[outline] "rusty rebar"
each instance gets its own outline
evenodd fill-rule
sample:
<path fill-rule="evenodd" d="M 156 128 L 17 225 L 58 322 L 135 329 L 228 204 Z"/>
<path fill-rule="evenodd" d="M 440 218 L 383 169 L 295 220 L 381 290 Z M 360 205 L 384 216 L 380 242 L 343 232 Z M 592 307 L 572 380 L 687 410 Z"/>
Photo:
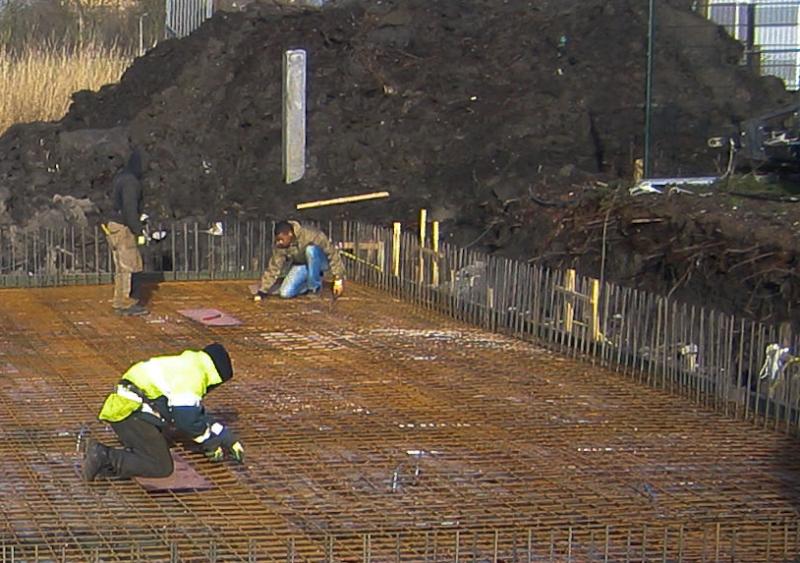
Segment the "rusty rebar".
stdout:
<path fill-rule="evenodd" d="M 0 466 L 1 535 L 18 559 L 85 560 L 210 560 L 364 560 L 441 561 L 487 559 L 620 560 L 627 553 L 644 560 L 697 560 L 703 554 L 752 561 L 798 554 L 793 491 L 800 460 L 792 437 L 741 423 L 705 408 L 686 408 L 686 400 L 630 381 L 602 367 L 559 356 L 533 342 L 481 330 L 352 282 L 332 314 L 325 301 L 268 299 L 258 306 L 248 298 L 247 282 L 163 283 L 153 294 L 150 317 L 129 320 L 112 314 L 108 286 L 2 290 L 0 316 Z M 236 375 L 231 384 L 208 396 L 208 409 L 230 423 L 248 448 L 245 467 L 209 464 L 200 454 L 179 450 L 216 488 L 202 493 L 148 493 L 128 480 L 83 484 L 78 476 L 76 438 L 83 424 L 99 440 L 114 444 L 114 434 L 94 419 L 106 393 L 130 362 L 220 340 L 233 352 Z M 239 327 L 206 327 L 181 316 L 177 310 L 210 304 L 243 320 Z"/>

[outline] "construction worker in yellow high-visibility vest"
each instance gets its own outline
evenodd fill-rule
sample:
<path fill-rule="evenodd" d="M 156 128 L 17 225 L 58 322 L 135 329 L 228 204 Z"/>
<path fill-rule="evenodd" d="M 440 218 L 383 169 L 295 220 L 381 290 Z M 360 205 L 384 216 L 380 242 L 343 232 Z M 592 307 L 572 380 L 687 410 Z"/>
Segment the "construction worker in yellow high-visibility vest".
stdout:
<path fill-rule="evenodd" d="M 189 437 L 203 449 L 207 457 L 213 461 L 221 461 L 227 456 L 241 463 L 244 457 L 244 448 L 233 432 L 224 424 L 209 418 L 201 402 L 209 391 L 230 380 L 233 375 L 231 359 L 223 344 L 213 343 L 200 350 L 187 350 L 177 355 L 155 357 L 135 364 L 126 371 L 112 393 L 108 395 L 98 416 L 101 421 L 109 422 L 125 448 L 112 448 L 90 439 L 87 446 L 82 470 L 85 481 L 93 481 L 97 476 L 122 478 L 139 477 L 167 477 L 173 472 L 173 463 L 168 443 L 162 431 L 171 426 Z"/>

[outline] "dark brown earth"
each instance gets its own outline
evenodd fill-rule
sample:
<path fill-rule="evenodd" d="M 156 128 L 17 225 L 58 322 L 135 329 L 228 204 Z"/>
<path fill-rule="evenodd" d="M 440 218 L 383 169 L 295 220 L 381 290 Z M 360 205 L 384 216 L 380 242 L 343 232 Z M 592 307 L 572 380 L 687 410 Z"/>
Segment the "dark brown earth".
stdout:
<path fill-rule="evenodd" d="M 455 242 L 557 266 L 572 265 L 599 276 L 605 240 L 604 278 L 767 321 L 800 320 L 797 269 L 800 204 L 753 198 L 753 189 L 724 184 L 701 195 L 628 196 L 633 160 L 643 152 L 647 3 L 636 0 L 471 1 L 449 0 L 339 2 L 318 11 L 259 3 L 242 12 L 221 12 L 188 39 L 166 41 L 135 62 L 118 85 L 76 94 L 70 112 L 58 123 L 17 125 L 0 138 L 0 223 L 28 227 L 98 221 L 107 207 L 109 182 L 133 144 L 143 149 L 146 161 L 146 199 L 150 214 L 162 219 L 202 219 L 348 216 L 382 224 L 396 219 L 412 224 L 419 208 L 425 206 Z M 659 3 L 655 66 L 653 169 L 656 175 L 718 174 L 725 166 L 724 155 L 706 147 L 706 138 L 735 130 L 738 122 L 793 101 L 778 79 L 759 77 L 739 65 L 741 46 L 678 0 Z M 308 169 L 304 180 L 289 186 L 281 183 L 281 58 L 286 48 L 305 48 L 309 55 Z M 337 207 L 306 216 L 293 211 L 298 201 L 389 189 L 390 200 Z"/>

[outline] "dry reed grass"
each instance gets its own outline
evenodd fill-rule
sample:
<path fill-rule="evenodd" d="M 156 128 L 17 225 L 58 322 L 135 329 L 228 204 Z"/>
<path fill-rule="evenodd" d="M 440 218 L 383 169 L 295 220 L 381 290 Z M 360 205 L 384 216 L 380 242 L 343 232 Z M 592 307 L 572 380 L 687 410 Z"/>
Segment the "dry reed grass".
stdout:
<path fill-rule="evenodd" d="M 0 49 L 0 134 L 16 122 L 47 121 L 60 119 L 69 107 L 72 92 L 85 89 L 96 90 L 106 84 L 117 82 L 133 58 L 117 49 L 104 47 L 92 41 L 70 50 L 41 47 L 28 49 L 21 54 L 14 54 L 5 49 Z"/>

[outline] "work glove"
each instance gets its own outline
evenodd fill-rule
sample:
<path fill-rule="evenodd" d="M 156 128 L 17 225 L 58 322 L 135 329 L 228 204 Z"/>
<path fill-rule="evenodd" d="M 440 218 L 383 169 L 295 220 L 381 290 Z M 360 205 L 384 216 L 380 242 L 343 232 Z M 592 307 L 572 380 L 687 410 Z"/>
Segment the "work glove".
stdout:
<path fill-rule="evenodd" d="M 234 433 L 226 427 L 220 435 L 222 448 L 229 453 L 232 459 L 239 463 L 243 463 L 244 457 L 244 449 L 241 443 Z"/>
<path fill-rule="evenodd" d="M 165 230 L 158 230 L 150 233 L 146 227 L 142 234 L 137 237 L 137 244 L 140 246 L 148 245 L 151 242 L 160 242 L 166 239 L 168 234 Z"/>
<path fill-rule="evenodd" d="M 332 291 L 334 298 L 338 298 L 342 295 L 344 288 L 344 279 L 336 277 L 333 281 Z"/>
<path fill-rule="evenodd" d="M 139 219 L 139 220 L 142 225 L 142 232 L 138 235 L 137 240 L 137 244 L 140 246 L 144 246 L 148 244 L 150 238 L 148 233 L 147 224 L 149 217 L 146 213 L 141 213 Z"/>
<path fill-rule="evenodd" d="M 221 446 L 209 451 L 205 452 L 206 458 L 213 462 L 220 462 L 224 460 L 226 449 L 229 453 L 231 458 L 238 463 L 244 463 L 244 449 L 240 441 L 237 441 L 225 449 Z"/>
<path fill-rule="evenodd" d="M 259 302 L 263 299 L 267 297 L 267 293 L 264 292 L 260 290 L 258 290 L 254 296 L 253 298 L 255 302 Z"/>
<path fill-rule="evenodd" d="M 225 452 L 229 452 L 232 458 L 237 462 L 242 463 L 244 458 L 244 448 L 234 433 L 220 423 L 215 423 L 211 425 L 212 435 L 204 444 L 206 449 L 205 454 L 210 461 L 217 462 L 222 461 L 225 456 Z"/>
<path fill-rule="evenodd" d="M 240 463 L 244 463 L 244 449 L 241 443 L 238 441 L 230 446 L 229 451 L 232 457 L 236 462 Z"/>
<path fill-rule="evenodd" d="M 139 218 L 143 228 L 142 233 L 137 238 L 138 245 L 143 246 L 148 244 L 151 242 L 159 242 L 167 238 L 168 233 L 164 230 L 158 230 L 151 232 L 148 225 L 149 217 L 146 213 L 142 213 Z"/>
<path fill-rule="evenodd" d="M 224 458 L 224 452 L 223 447 L 219 446 L 212 450 L 205 451 L 206 458 L 213 462 L 221 462 Z"/>

